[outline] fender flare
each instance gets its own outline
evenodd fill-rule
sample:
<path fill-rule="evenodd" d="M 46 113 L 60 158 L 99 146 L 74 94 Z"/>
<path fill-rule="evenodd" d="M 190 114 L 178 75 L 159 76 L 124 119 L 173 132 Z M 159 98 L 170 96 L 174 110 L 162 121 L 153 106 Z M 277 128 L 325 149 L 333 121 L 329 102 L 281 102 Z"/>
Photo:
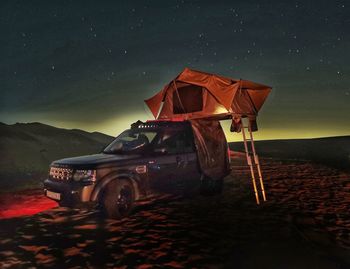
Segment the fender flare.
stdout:
<path fill-rule="evenodd" d="M 109 174 L 108 174 L 99 180 L 99 182 L 95 187 L 92 192 L 91 196 L 90 201 L 98 202 L 102 193 L 104 189 L 111 181 L 116 180 L 124 179 L 129 180 L 132 184 L 135 191 L 135 200 L 138 200 L 140 196 L 140 192 L 138 184 L 136 179 L 131 175 L 127 173 L 113 172 Z"/>

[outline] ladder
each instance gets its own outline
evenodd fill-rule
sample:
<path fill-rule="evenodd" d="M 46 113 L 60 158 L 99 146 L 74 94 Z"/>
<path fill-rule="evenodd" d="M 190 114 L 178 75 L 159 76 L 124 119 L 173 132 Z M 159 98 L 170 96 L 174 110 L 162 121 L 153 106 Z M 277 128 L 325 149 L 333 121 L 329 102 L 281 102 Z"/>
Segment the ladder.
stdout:
<path fill-rule="evenodd" d="M 249 166 L 252 180 L 253 187 L 257 204 L 260 204 L 259 194 L 258 193 L 256 179 L 255 174 L 257 169 L 259 179 L 260 187 L 263 199 L 263 201 L 266 201 L 266 197 L 263 180 L 260 164 L 258 156 L 256 153 L 253 136 L 251 128 L 251 125 L 249 119 L 247 125 L 244 124 L 244 121 L 241 117 L 241 128 L 243 137 L 245 152 L 246 157 L 248 166 Z M 249 138 L 246 137 L 246 130 L 247 128 L 249 134 Z M 250 142 L 250 145 L 251 151 L 249 151 L 248 142 Z M 252 157 L 254 161 L 254 163 L 253 164 Z"/>

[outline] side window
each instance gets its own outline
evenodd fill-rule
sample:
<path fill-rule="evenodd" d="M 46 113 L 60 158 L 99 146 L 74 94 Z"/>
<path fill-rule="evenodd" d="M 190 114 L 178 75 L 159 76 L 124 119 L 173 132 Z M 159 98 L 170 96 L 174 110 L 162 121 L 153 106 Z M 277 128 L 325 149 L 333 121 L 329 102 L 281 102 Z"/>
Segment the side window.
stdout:
<path fill-rule="evenodd" d="M 162 139 L 157 143 L 159 144 L 155 147 L 164 147 L 170 155 L 171 154 L 184 153 L 188 153 L 193 152 L 194 148 L 192 135 L 190 132 L 186 131 L 164 131 Z"/>

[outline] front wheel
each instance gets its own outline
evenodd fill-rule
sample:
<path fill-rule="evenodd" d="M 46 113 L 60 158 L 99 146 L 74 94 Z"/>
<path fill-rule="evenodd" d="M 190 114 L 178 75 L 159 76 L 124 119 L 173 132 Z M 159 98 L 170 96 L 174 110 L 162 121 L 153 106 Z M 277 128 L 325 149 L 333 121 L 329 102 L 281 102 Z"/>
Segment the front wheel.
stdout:
<path fill-rule="evenodd" d="M 107 185 L 103 195 L 102 203 L 104 212 L 108 218 L 120 219 L 128 215 L 132 209 L 134 205 L 135 195 L 134 189 L 132 184 L 129 180 L 121 179 L 119 180 L 114 180 Z"/>

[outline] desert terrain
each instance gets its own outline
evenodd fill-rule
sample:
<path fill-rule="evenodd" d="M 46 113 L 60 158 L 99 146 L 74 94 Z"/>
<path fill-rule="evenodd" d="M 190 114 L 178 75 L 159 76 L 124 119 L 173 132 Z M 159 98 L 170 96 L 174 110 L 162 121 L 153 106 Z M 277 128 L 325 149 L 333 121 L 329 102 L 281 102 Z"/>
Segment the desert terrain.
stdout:
<path fill-rule="evenodd" d="M 165 196 L 140 204 L 131 216 L 122 220 L 104 220 L 98 211 L 92 211 L 56 207 L 37 192 L 22 192 L 15 198 L 23 202 L 32 199 L 31 204 L 36 202 L 43 211 L 29 216 L 11 217 L 19 214 L 15 208 L 0 220 L 0 268 L 35 268 L 39 267 L 74 268 L 284 268 L 350 268 L 350 173 L 327 166 L 306 161 L 286 160 L 282 161 L 270 158 L 262 158 L 262 166 L 264 175 L 268 201 L 258 206 L 256 205 L 246 164 L 242 155 L 236 152 L 232 159 L 232 174 L 225 179 L 225 187 L 222 195 L 207 197 L 197 195 L 193 197 Z M 7 203 L 7 210 L 11 210 L 11 204 Z"/>

